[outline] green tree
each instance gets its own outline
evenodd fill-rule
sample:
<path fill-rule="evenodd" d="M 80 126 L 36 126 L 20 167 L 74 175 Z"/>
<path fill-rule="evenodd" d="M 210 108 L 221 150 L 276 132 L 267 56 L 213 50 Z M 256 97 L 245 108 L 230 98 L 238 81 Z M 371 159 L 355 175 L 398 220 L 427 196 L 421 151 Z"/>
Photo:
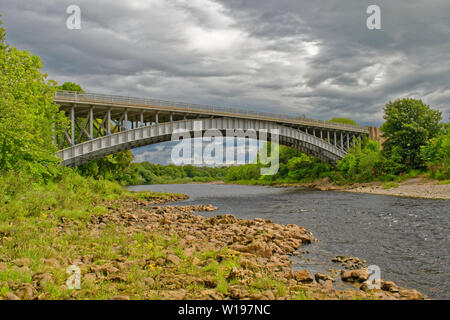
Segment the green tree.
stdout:
<path fill-rule="evenodd" d="M 450 179 L 450 124 L 447 123 L 444 127 L 443 131 L 436 137 L 430 140 L 423 146 L 421 146 L 421 157 L 426 163 L 431 172 L 432 177 L 440 179 Z"/>
<path fill-rule="evenodd" d="M 420 147 L 426 144 L 428 140 L 434 138 L 440 131 L 441 112 L 430 108 L 420 100 L 406 98 L 390 102 L 384 107 L 384 119 L 386 120 L 381 127 L 383 133 L 383 137 L 387 139 L 383 144 L 383 154 L 389 159 L 394 152 L 398 152 L 401 162 L 409 168 L 419 168 L 424 166 L 424 162 L 419 155 Z"/>
<path fill-rule="evenodd" d="M 355 121 L 351 119 L 347 118 L 339 118 L 335 117 L 330 120 L 332 122 L 346 124 L 356 126 L 360 127 L 359 126 L 359 124 Z"/>
<path fill-rule="evenodd" d="M 80 92 L 84 93 L 84 91 L 80 85 L 72 82 L 66 82 L 56 88 L 60 90 L 64 90 L 71 91 Z"/>
<path fill-rule="evenodd" d="M 60 133 L 67 124 L 66 118 L 53 101 L 56 82 L 47 79 L 47 75 L 41 72 L 42 64 L 39 57 L 31 54 L 27 51 L 22 51 L 5 43 L 5 30 L 0 27 L 0 172 L 5 172 L 9 170 L 22 170 L 38 175 L 53 175 L 56 171 L 59 160 L 55 156 L 57 148 L 53 141 L 55 134 Z"/>

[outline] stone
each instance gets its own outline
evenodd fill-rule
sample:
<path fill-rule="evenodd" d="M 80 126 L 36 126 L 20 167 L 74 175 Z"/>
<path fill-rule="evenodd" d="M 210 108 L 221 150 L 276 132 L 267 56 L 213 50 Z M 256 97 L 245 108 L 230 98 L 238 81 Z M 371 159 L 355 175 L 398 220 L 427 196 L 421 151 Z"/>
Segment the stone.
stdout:
<path fill-rule="evenodd" d="M 155 283 L 155 281 L 152 277 L 148 277 L 144 279 L 144 281 L 145 285 L 149 287 L 153 287 Z"/>
<path fill-rule="evenodd" d="M 314 279 L 310 273 L 305 269 L 306 270 L 301 270 L 294 273 L 294 277 L 298 282 L 303 283 L 311 283 L 315 280 Z"/>
<path fill-rule="evenodd" d="M 12 263 L 19 267 L 29 267 L 31 262 L 32 261 L 28 258 L 19 258 L 21 259 L 16 259 L 12 261 Z"/>
<path fill-rule="evenodd" d="M 49 273 L 39 273 L 41 274 L 37 274 L 33 275 L 32 279 L 35 281 L 36 281 L 37 285 L 41 286 L 44 283 L 52 282 L 53 280 L 53 275 Z"/>
<path fill-rule="evenodd" d="M 168 254 L 166 258 L 166 260 L 172 263 L 173 264 L 178 266 L 179 265 L 181 260 L 180 259 L 177 255 L 173 254 Z"/>
<path fill-rule="evenodd" d="M 192 260 L 192 264 L 195 265 L 199 265 L 201 264 L 201 260 L 197 257 L 194 257 Z"/>
<path fill-rule="evenodd" d="M 33 289 L 32 285 L 28 283 L 23 283 L 25 284 L 20 285 L 18 289 L 15 291 L 15 295 L 24 300 L 29 300 L 33 298 Z"/>
<path fill-rule="evenodd" d="M 342 271 L 341 275 L 341 279 L 344 281 L 349 282 L 355 282 L 353 281 L 361 282 L 361 283 L 369 279 L 369 274 L 367 270 L 365 269 L 360 269 L 358 270 Z"/>
<path fill-rule="evenodd" d="M 108 299 L 110 300 L 129 300 L 131 299 L 127 296 L 119 295 L 115 296 L 112 297 Z"/>
<path fill-rule="evenodd" d="M 334 280 L 331 277 L 325 274 L 320 273 L 316 273 L 315 276 L 314 275 L 316 281 L 322 280 L 323 281 Z"/>
<path fill-rule="evenodd" d="M 6 300 L 20 300 L 20 298 L 16 295 L 10 292 L 9 291 L 6 295 Z"/>
<path fill-rule="evenodd" d="M 267 290 L 264 295 L 268 300 L 275 300 L 275 296 L 271 290 Z"/>
<path fill-rule="evenodd" d="M 390 281 L 384 281 L 381 287 L 381 289 L 385 291 L 389 291 L 395 293 L 395 292 L 399 292 L 399 288 L 398 287 L 394 282 Z"/>
<path fill-rule="evenodd" d="M 421 293 L 414 289 L 402 289 L 404 290 L 399 290 L 399 292 L 400 296 L 405 298 L 408 300 L 421 300 L 422 298 L 422 297 Z"/>

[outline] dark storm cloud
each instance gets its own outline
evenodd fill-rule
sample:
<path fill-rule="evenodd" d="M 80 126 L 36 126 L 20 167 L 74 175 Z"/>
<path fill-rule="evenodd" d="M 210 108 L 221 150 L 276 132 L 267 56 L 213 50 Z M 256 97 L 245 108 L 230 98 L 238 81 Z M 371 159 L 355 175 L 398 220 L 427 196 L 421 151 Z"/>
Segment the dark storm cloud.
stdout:
<path fill-rule="evenodd" d="M 60 82 L 71 81 L 80 83 L 89 91 L 179 100 L 263 111 L 286 113 L 324 119 L 335 117 L 350 117 L 365 124 L 379 124 L 382 120 L 382 108 L 387 101 L 402 97 L 422 98 L 428 104 L 443 111 L 445 119 L 449 118 L 450 78 L 450 20 L 448 16 L 450 4 L 447 0 L 422 1 L 414 0 L 343 1 L 321 0 L 316 1 L 282 0 L 200 0 L 148 1 L 138 0 L 120 1 L 0 0 L 0 12 L 5 23 L 9 42 L 41 56 L 50 77 Z M 82 30 L 68 30 L 65 25 L 67 6 L 73 3 L 80 5 L 82 12 Z M 366 9 L 369 4 L 378 4 L 382 10 L 382 30 L 371 31 L 366 28 Z"/>

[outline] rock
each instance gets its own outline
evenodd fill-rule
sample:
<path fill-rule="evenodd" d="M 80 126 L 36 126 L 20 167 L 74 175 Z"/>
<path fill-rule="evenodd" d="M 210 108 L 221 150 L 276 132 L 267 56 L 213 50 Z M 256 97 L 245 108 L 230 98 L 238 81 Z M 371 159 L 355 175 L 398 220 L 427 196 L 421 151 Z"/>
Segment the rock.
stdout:
<path fill-rule="evenodd" d="M 196 250 L 196 248 L 194 247 L 190 247 L 192 248 L 185 248 L 184 251 L 183 250 L 185 256 L 189 257 L 193 255 Z"/>
<path fill-rule="evenodd" d="M 270 258 L 272 256 L 273 252 L 271 248 L 261 241 L 257 241 L 253 243 L 251 243 L 248 247 L 248 252 L 250 252 L 254 253 L 259 256 L 266 258 Z"/>
<path fill-rule="evenodd" d="M 130 298 L 128 296 L 119 295 L 109 298 L 109 300 L 130 300 Z"/>
<path fill-rule="evenodd" d="M 184 289 L 178 289 L 180 290 L 170 291 L 169 295 L 170 299 L 171 300 L 183 300 L 186 296 L 187 291 Z"/>
<path fill-rule="evenodd" d="M 25 300 L 29 300 L 33 298 L 33 288 L 31 284 L 27 283 L 23 283 L 23 284 L 19 286 L 19 288 L 15 291 L 15 295 L 16 295 L 21 299 Z"/>
<path fill-rule="evenodd" d="M 250 270 L 244 270 L 233 267 L 229 274 L 227 278 L 227 280 L 238 280 L 241 284 L 248 283 L 253 279 L 253 272 Z"/>
<path fill-rule="evenodd" d="M 20 298 L 16 295 L 10 292 L 9 291 L 6 295 L 6 300 L 20 300 Z"/>
<path fill-rule="evenodd" d="M 8 268 L 7 264 L 3 262 L 0 262 L 0 271 L 6 271 Z"/>
<path fill-rule="evenodd" d="M 257 292 L 250 295 L 250 297 L 251 300 L 260 300 L 264 297 L 263 296 L 261 293 Z"/>
<path fill-rule="evenodd" d="M 149 287 L 153 287 L 155 283 L 155 280 L 153 278 L 149 277 L 148 277 L 144 279 L 145 286 L 146 284 Z"/>
<path fill-rule="evenodd" d="M 39 273 L 41 274 L 37 274 L 33 275 L 32 279 L 35 281 L 38 286 L 42 286 L 42 284 L 50 282 L 53 282 L 53 275 L 49 273 Z"/>
<path fill-rule="evenodd" d="M 165 260 L 161 257 L 160 257 L 156 259 L 155 264 L 157 266 L 164 266 L 165 264 Z"/>
<path fill-rule="evenodd" d="M 422 298 L 422 294 L 416 290 L 412 289 L 402 289 L 404 290 L 399 290 L 399 292 L 400 296 L 405 298 L 408 300 L 421 300 Z"/>
<path fill-rule="evenodd" d="M 301 270 L 294 273 L 294 277 L 298 282 L 305 283 L 311 283 L 315 280 L 314 279 L 310 273 L 305 269 L 306 270 Z"/>
<path fill-rule="evenodd" d="M 321 281 L 335 280 L 329 276 L 325 274 L 320 273 L 316 273 L 314 277 L 316 281 L 323 280 Z"/>
<path fill-rule="evenodd" d="M 12 263 L 19 267 L 29 267 L 31 262 L 32 261 L 28 258 L 19 258 L 21 259 L 16 259 L 12 261 Z"/>
<path fill-rule="evenodd" d="M 335 291 L 333 285 L 332 280 L 320 280 L 320 278 L 317 282 L 319 283 L 326 292 L 330 294 L 334 294 Z"/>
<path fill-rule="evenodd" d="M 178 266 L 179 265 L 181 260 L 180 259 L 177 255 L 173 254 L 168 254 L 166 258 L 166 260 L 172 263 L 173 264 Z"/>
<path fill-rule="evenodd" d="M 269 300 L 275 300 L 275 296 L 271 290 L 267 290 L 264 295 L 265 295 L 265 297 Z"/>
<path fill-rule="evenodd" d="M 383 281 L 381 288 L 381 289 L 385 291 L 389 291 L 395 293 L 395 292 L 399 292 L 399 288 L 398 287 L 394 282 L 390 281 Z"/>
<path fill-rule="evenodd" d="M 369 279 L 369 274 L 367 270 L 365 269 L 358 269 L 360 270 L 342 271 L 341 275 L 341 279 L 344 281 L 349 282 L 355 282 L 353 281 L 361 282 L 361 283 Z"/>
<path fill-rule="evenodd" d="M 95 281 L 97 277 L 95 273 L 89 273 L 85 274 L 82 278 L 82 281 L 89 282 L 93 282 Z"/>
<path fill-rule="evenodd" d="M 199 265 L 201 264 L 201 260 L 197 257 L 194 257 L 192 260 L 192 264 L 195 265 Z"/>

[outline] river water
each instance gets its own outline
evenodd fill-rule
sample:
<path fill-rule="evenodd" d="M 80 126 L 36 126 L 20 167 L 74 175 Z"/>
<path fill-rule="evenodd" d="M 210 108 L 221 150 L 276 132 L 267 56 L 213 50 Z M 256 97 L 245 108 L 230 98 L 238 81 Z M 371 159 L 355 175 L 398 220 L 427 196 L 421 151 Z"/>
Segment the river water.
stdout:
<path fill-rule="evenodd" d="M 207 216 L 222 214 L 232 214 L 239 218 L 252 219 L 256 217 L 271 220 L 278 223 L 287 224 L 291 223 L 306 227 L 319 241 L 301 248 L 302 256 L 292 258 L 294 269 L 307 269 L 311 272 L 323 272 L 330 268 L 341 269 L 339 265 L 332 263 L 331 259 L 337 255 L 344 255 L 358 257 L 381 268 L 381 279 L 392 280 L 401 286 L 417 289 L 431 298 L 450 299 L 450 201 L 442 200 L 430 200 L 330 191 L 315 191 L 298 188 L 274 188 L 258 186 L 224 185 L 216 184 L 175 184 L 169 185 L 134 186 L 129 189 L 136 190 L 149 190 L 157 192 L 174 192 L 188 194 L 190 198 L 177 204 L 212 204 L 218 207 L 218 211 L 198 213 Z"/>

